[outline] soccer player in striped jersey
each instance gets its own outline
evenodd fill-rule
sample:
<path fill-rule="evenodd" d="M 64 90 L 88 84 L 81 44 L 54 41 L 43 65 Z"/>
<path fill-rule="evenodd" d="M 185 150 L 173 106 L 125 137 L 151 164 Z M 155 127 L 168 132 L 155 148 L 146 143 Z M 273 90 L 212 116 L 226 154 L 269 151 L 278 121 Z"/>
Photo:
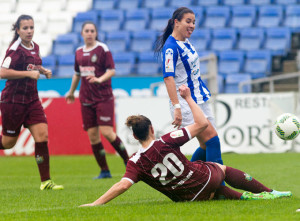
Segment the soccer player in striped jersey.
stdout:
<path fill-rule="evenodd" d="M 193 11 L 185 7 L 181 7 L 174 11 L 172 18 L 168 22 L 163 34 L 158 40 L 155 50 L 157 54 L 161 53 L 163 61 L 163 74 L 164 80 L 170 99 L 170 110 L 174 120 L 172 124 L 178 128 L 193 124 L 193 119 L 190 108 L 184 99 L 179 96 L 179 86 L 183 84 L 187 85 L 190 89 L 192 98 L 200 107 L 209 121 L 208 126 L 204 131 L 196 136 L 199 142 L 200 146 L 193 155 L 191 161 L 199 160 L 223 163 L 221 156 L 221 148 L 219 138 L 215 128 L 215 120 L 208 101 L 210 100 L 211 94 L 209 90 L 201 79 L 200 70 L 200 64 L 199 57 L 196 50 L 190 42 L 189 38 L 192 34 L 195 28 L 195 15 Z"/>
<path fill-rule="evenodd" d="M 47 120 L 42 106 L 38 96 L 37 87 L 37 80 L 41 74 L 45 74 L 46 78 L 51 78 L 52 72 L 42 67 L 42 60 L 39 51 L 39 46 L 32 40 L 34 33 L 34 22 L 32 17 L 28 15 L 20 15 L 13 27 L 14 32 L 14 37 L 7 51 L 3 62 L 1 66 L 0 75 L 2 79 L 7 79 L 5 87 L 2 92 L 1 97 L 1 113 L 3 130 L 2 131 L 3 135 L 0 138 L 0 149 L 10 149 L 16 144 L 22 125 L 28 128 L 35 141 L 35 155 L 40 174 L 41 182 L 40 190 L 44 190 L 48 189 L 55 190 L 61 190 L 64 186 L 55 184 L 50 178 L 48 141 L 48 129 Z"/>
<path fill-rule="evenodd" d="M 71 87 L 66 96 L 67 103 L 74 103 L 74 92 L 76 89 L 81 78 L 81 82 L 79 98 L 81 104 L 81 110 L 84 130 L 87 131 L 94 155 L 101 171 L 97 179 L 110 178 L 111 176 L 106 160 L 104 148 L 102 144 L 99 132 L 107 139 L 123 159 L 125 166 L 129 158 L 123 143 L 113 130 L 114 114 L 114 98 L 111 85 L 111 78 L 115 73 L 115 67 L 111 52 L 109 50 L 106 44 L 98 41 L 96 25 L 91 22 L 85 22 L 82 27 L 82 31 L 81 33 L 85 43 L 85 45 L 76 49 L 75 62 L 75 73 L 73 77 Z"/>
<path fill-rule="evenodd" d="M 194 119 L 194 123 L 179 130 L 168 133 L 157 139 L 155 139 L 154 129 L 149 119 L 142 115 L 131 116 L 127 118 L 126 125 L 132 128 L 134 137 L 139 141 L 142 146 L 139 151 L 130 158 L 127 165 L 126 172 L 121 181 L 112 186 L 107 192 L 98 199 L 92 203 L 81 206 L 95 206 L 104 204 L 115 198 L 129 189 L 135 183 L 142 181 L 168 197 L 173 201 L 177 202 L 182 201 L 200 201 L 214 199 L 252 200 L 268 199 L 272 199 L 291 196 L 291 192 L 281 192 L 273 190 L 265 186 L 247 174 L 239 170 L 223 165 L 216 163 L 199 161 L 191 162 L 180 152 L 180 147 L 194 137 L 205 130 L 208 125 L 208 121 L 199 107 L 192 98 L 189 88 L 183 84 L 179 89 L 180 96 L 186 101 L 190 108 Z M 221 184 L 223 180 L 233 187 L 251 192 L 241 193 Z"/>

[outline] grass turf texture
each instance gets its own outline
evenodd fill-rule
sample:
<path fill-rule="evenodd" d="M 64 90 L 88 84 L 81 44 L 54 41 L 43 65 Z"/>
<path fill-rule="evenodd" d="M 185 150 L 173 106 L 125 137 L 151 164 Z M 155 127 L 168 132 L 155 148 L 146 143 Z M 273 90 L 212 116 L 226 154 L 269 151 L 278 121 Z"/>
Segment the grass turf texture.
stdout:
<path fill-rule="evenodd" d="M 300 206 L 300 153 L 285 153 L 283 154 L 261 154 L 249 155 L 223 154 L 224 163 L 228 165 L 245 171 L 271 188 L 278 190 L 292 190 L 293 198 L 261 201 L 234 201 L 226 200 L 218 201 L 196 202 L 174 203 L 163 195 L 141 182 L 135 185 L 127 192 L 104 206 L 88 208 L 77 208 L 79 204 L 89 203 L 95 200 L 123 176 L 125 169 L 120 157 L 112 156 L 107 157 L 113 178 L 104 180 L 93 180 L 92 178 L 98 175 L 98 168 L 93 156 L 51 156 L 51 171 L 53 180 L 57 183 L 65 185 L 65 190 L 59 191 L 39 191 L 40 182 L 34 157 L 0 157 L 0 220 L 131 220 L 244 220 L 300 220 L 300 213 L 295 212 Z"/>

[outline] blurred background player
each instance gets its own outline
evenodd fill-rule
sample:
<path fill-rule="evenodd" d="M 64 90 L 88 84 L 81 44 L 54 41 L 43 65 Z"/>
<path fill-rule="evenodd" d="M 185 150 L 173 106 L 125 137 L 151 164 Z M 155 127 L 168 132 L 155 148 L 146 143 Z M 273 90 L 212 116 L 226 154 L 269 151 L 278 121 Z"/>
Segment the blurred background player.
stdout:
<path fill-rule="evenodd" d="M 210 92 L 202 80 L 200 74 L 200 62 L 199 57 L 195 49 L 189 41 L 188 38 L 190 38 L 195 28 L 195 15 L 193 11 L 186 7 L 182 7 L 175 10 L 172 17 L 168 22 L 163 34 L 158 40 L 155 50 L 157 54 L 162 53 L 163 63 L 163 76 L 170 100 L 170 108 L 172 116 L 174 120 L 172 124 L 178 128 L 182 126 L 184 127 L 193 123 L 193 119 L 190 108 L 184 99 L 180 97 L 178 89 L 180 85 L 185 84 L 190 88 L 192 97 L 202 110 L 208 120 L 208 127 L 201 133 L 196 136 L 199 142 L 200 146 L 193 155 L 191 161 L 201 160 L 215 162 L 222 164 L 221 149 L 219 138 L 215 128 L 215 120 L 208 101 L 211 95 Z"/>
<path fill-rule="evenodd" d="M 115 73 L 114 63 L 111 52 L 109 50 L 106 44 L 99 42 L 97 37 L 98 33 L 95 24 L 91 22 L 85 22 L 82 26 L 82 31 L 81 33 L 85 43 L 85 45 L 76 50 L 75 61 L 75 73 L 72 79 L 72 83 L 69 91 L 66 96 L 66 99 L 68 103 L 74 102 L 74 92 L 76 89 L 81 78 L 81 82 L 79 98 L 81 103 L 81 110 L 84 130 L 87 131 L 94 155 L 98 164 L 101 169 L 98 179 L 105 178 L 110 178 L 111 176 L 106 160 L 104 148 L 102 144 L 99 132 L 107 139 L 123 159 L 126 166 L 128 159 L 128 154 L 122 142 L 113 130 L 114 112 L 114 98 L 111 85 L 111 78 Z"/>
<path fill-rule="evenodd" d="M 266 199 L 272 199 L 291 196 L 291 192 L 281 192 L 273 190 L 265 186 L 247 174 L 239 170 L 216 163 L 199 161 L 191 162 L 181 153 L 180 147 L 194 137 L 205 130 L 209 123 L 200 108 L 194 101 L 187 86 L 183 85 L 179 88 L 180 95 L 188 104 L 194 118 L 194 123 L 179 130 L 168 133 L 156 140 L 151 121 L 146 117 L 141 115 L 131 116 L 127 118 L 126 125 L 132 128 L 134 137 L 140 142 L 142 146 L 139 151 L 130 158 L 127 165 L 126 172 L 121 181 L 112 186 L 108 191 L 97 200 L 90 204 L 86 204 L 81 206 L 92 206 L 101 205 L 106 203 L 128 190 L 133 184 L 139 181 L 143 181 L 153 188 L 157 190 L 176 202 L 181 201 L 200 201 L 214 199 L 255 200 Z M 241 193 L 220 184 L 224 180 L 232 187 L 252 192 Z"/>
<path fill-rule="evenodd" d="M 7 79 L 5 87 L 2 92 L 1 97 L 1 111 L 3 130 L 3 134 L 0 138 L 0 149 L 10 149 L 16 144 L 22 125 L 28 128 L 34 139 L 35 143 L 35 157 L 38 165 L 41 181 L 40 190 L 50 189 L 53 190 L 61 190 L 64 186 L 55 184 L 50 178 L 48 140 L 48 129 L 47 120 L 42 106 L 38 96 L 37 87 L 37 80 L 41 74 L 45 74 L 46 78 L 51 78 L 53 72 L 42 67 L 42 61 L 40 57 L 39 46 L 32 40 L 34 33 L 34 22 L 32 17 L 28 15 L 20 15 L 13 26 L 14 36 L 7 51 L 1 67 L 0 74 L 2 79 Z"/>

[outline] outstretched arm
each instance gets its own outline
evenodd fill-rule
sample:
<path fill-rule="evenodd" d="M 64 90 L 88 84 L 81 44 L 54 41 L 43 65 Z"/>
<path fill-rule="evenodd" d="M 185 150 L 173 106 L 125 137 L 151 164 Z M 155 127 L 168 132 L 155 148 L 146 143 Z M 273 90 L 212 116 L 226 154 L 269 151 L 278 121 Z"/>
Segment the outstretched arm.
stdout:
<path fill-rule="evenodd" d="M 92 203 L 88 204 L 84 204 L 79 207 L 94 206 L 101 205 L 105 204 L 110 201 L 117 197 L 129 189 L 133 184 L 129 181 L 125 179 L 122 179 L 121 181 L 115 184 L 104 194 L 98 199 Z"/>
<path fill-rule="evenodd" d="M 66 95 L 66 98 L 65 98 L 68 104 L 73 103 L 75 99 L 74 95 L 74 91 L 75 91 L 78 85 L 80 80 L 80 76 L 75 74 L 74 74 L 72 78 L 72 81 L 71 86 L 69 91 Z"/>
<path fill-rule="evenodd" d="M 206 129 L 208 125 L 208 121 L 207 119 L 200 108 L 191 97 L 190 89 L 185 85 L 181 85 L 179 88 L 179 90 L 181 97 L 185 99 L 189 106 L 192 112 L 194 120 L 194 124 L 187 126 L 190 132 L 192 137 L 194 137 Z"/>
<path fill-rule="evenodd" d="M 38 70 L 26 71 L 20 71 L 12 69 L 5 68 L 1 67 L 3 68 L 0 68 L 0 78 L 3 79 L 9 79 L 7 80 L 14 79 L 20 79 L 28 77 L 32 79 L 38 80 L 40 75 L 39 71 Z"/>

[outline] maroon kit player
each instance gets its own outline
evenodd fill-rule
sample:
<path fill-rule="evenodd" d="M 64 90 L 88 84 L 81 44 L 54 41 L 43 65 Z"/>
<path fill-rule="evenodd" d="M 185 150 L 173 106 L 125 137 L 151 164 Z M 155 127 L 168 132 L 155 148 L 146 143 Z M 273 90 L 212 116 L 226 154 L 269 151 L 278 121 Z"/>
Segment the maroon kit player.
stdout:
<path fill-rule="evenodd" d="M 34 33 L 34 22 L 32 17 L 28 15 L 21 15 L 13 26 L 15 32 L 14 37 L 7 51 L 3 62 L 1 66 L 0 75 L 2 79 L 7 79 L 5 87 L 2 92 L 1 97 L 1 107 L 2 123 L 3 129 L 0 138 L 0 149 L 10 149 L 16 144 L 22 125 L 28 128 L 35 141 L 35 156 L 38 166 L 41 179 L 41 190 L 49 189 L 54 190 L 61 190 L 64 186 L 55 184 L 50 178 L 49 163 L 48 138 L 48 129 L 47 120 L 42 106 L 38 96 L 37 87 L 37 80 L 41 74 L 45 74 L 46 78 L 51 78 L 52 72 L 42 67 L 42 62 L 39 51 L 39 46 L 32 40 Z"/>
<path fill-rule="evenodd" d="M 97 30 L 95 24 L 91 22 L 87 22 L 83 24 L 81 33 L 85 43 L 85 45 L 76 49 L 75 62 L 75 73 L 72 79 L 72 83 L 69 91 L 66 96 L 66 99 L 68 103 L 74 102 L 74 92 L 76 89 L 81 78 L 81 82 L 79 98 L 81 103 L 81 110 L 84 130 L 87 131 L 94 155 L 98 164 L 101 169 L 98 179 L 106 178 L 110 178 L 111 176 L 106 160 L 105 153 L 101 140 L 99 132 L 108 140 L 123 159 L 126 166 L 128 159 L 128 154 L 122 142 L 113 130 L 114 108 L 114 98 L 111 85 L 111 78 L 115 73 L 115 67 L 111 52 L 109 50 L 106 44 L 99 42 L 97 38 Z"/>
<path fill-rule="evenodd" d="M 112 186 L 107 192 L 94 202 L 90 204 L 85 204 L 81 206 L 94 206 L 104 204 L 115 198 L 126 191 L 135 183 L 142 181 L 165 195 L 175 202 L 182 201 L 198 201 L 214 199 L 235 199 L 239 200 L 264 199 L 272 199 L 291 196 L 291 192 L 281 192 L 270 189 L 259 182 L 247 174 L 239 170 L 223 165 L 216 163 L 199 161 L 191 162 L 180 152 L 180 147 L 198 134 L 205 130 L 209 123 L 200 108 L 194 101 L 191 96 L 190 90 L 187 86 L 183 85 L 179 87 L 180 96 L 188 103 L 194 118 L 194 123 L 179 130 L 164 135 L 158 139 L 155 139 L 154 130 L 149 119 L 141 115 L 127 117 L 126 125 L 132 128 L 134 137 L 141 143 L 142 148 L 130 158 L 127 164 L 126 172 L 121 181 Z M 224 181 L 232 187 L 252 192 L 241 193 L 220 184 Z"/>

